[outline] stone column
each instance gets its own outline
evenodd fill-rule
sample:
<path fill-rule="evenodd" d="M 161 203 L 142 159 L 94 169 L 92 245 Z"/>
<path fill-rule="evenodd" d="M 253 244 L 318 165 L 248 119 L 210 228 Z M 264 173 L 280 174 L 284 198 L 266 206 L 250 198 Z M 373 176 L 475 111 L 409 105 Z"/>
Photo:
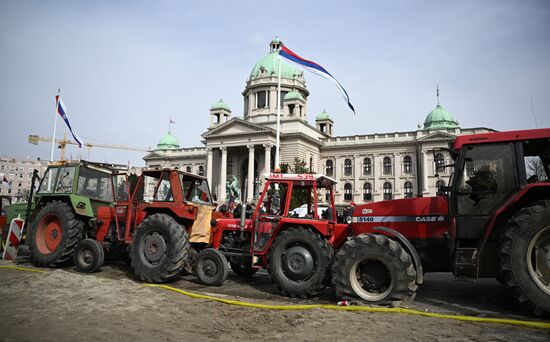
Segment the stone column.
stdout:
<path fill-rule="evenodd" d="M 399 193 L 401 192 L 400 183 L 400 179 L 402 171 L 401 169 L 402 165 L 401 161 L 401 157 L 399 153 L 394 153 L 394 174 L 395 178 L 394 183 L 394 193 Z"/>
<path fill-rule="evenodd" d="M 219 202 L 226 202 L 226 187 L 227 165 L 227 148 L 225 147 L 221 147 L 221 169 L 219 190 L 218 199 Z"/>
<path fill-rule="evenodd" d="M 212 148 L 207 148 L 207 166 L 206 164 L 207 172 L 207 178 L 210 188 L 211 192 L 212 191 L 213 171 L 213 152 Z"/>
<path fill-rule="evenodd" d="M 429 188 L 428 185 L 428 156 L 426 152 L 424 151 L 422 151 L 422 164 L 423 162 L 422 169 L 423 175 L 418 175 L 423 177 L 423 192 L 427 193 Z"/>
<path fill-rule="evenodd" d="M 359 178 L 361 174 L 361 165 L 360 165 L 362 158 L 359 156 L 354 156 L 353 168 L 354 180 L 354 196 L 353 194 L 354 201 L 358 202 L 359 200 L 355 198 L 355 193 L 360 193 L 360 189 L 363 189 L 360 185 Z"/>
<path fill-rule="evenodd" d="M 372 194 L 373 200 L 375 200 L 375 193 L 377 197 L 378 195 L 378 174 L 379 168 L 378 170 L 379 164 L 379 158 L 378 154 L 374 154 L 373 157 L 372 166 L 371 170 L 373 179 L 372 182 L 372 188 L 373 196 Z"/>
<path fill-rule="evenodd" d="M 264 144 L 263 146 L 265 150 L 264 159 L 264 173 L 270 173 L 271 171 L 271 151 L 272 145 L 268 144 Z M 259 175 L 261 176 L 262 179 L 263 177 L 263 175 Z"/>
<path fill-rule="evenodd" d="M 248 186 L 247 193 L 247 198 L 246 196 L 247 201 L 251 201 L 253 197 L 254 183 L 254 145 L 248 145 L 249 153 L 248 165 L 247 188 Z"/>

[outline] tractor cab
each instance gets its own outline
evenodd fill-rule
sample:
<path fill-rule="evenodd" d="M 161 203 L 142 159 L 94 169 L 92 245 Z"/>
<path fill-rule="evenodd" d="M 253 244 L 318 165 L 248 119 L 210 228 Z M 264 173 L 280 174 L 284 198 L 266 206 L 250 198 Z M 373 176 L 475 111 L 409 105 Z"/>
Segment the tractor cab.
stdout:
<path fill-rule="evenodd" d="M 550 141 L 547 130 L 530 130 L 526 131 L 504 132 L 458 137 L 452 147 L 455 160 L 455 171 L 451 178 L 449 191 L 449 213 L 455 225 L 451 228 L 451 235 L 457 240 L 455 255 L 455 273 L 460 278 L 475 278 L 483 276 L 494 276 L 497 262 L 490 256 L 495 256 L 501 235 L 499 229 L 492 229 L 510 219 L 515 207 L 519 207 L 523 204 L 548 198 L 549 187 Z"/>

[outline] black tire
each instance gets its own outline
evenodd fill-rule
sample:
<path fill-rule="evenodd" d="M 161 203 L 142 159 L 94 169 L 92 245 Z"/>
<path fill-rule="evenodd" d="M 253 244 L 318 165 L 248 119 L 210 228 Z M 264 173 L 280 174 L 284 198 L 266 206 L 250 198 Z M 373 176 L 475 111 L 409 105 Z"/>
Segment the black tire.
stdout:
<path fill-rule="evenodd" d="M 228 263 L 226 258 L 218 249 L 208 248 L 199 252 L 194 265 L 194 272 L 201 283 L 211 286 L 217 286 L 222 284 L 226 280 L 228 273 Z"/>
<path fill-rule="evenodd" d="M 87 273 L 94 273 L 100 269 L 104 262 L 105 255 L 104 251 L 102 247 L 97 240 L 90 239 L 82 239 L 75 249 L 74 256 L 74 263 L 76 267 L 80 272 Z"/>
<path fill-rule="evenodd" d="M 47 266 L 52 267 L 64 265 L 71 260 L 76 246 L 82 238 L 83 230 L 83 225 L 81 221 L 77 219 L 70 205 L 61 201 L 53 201 L 48 203 L 40 209 L 34 220 L 31 231 L 28 235 L 32 261 L 37 266 Z"/>
<path fill-rule="evenodd" d="M 396 302 L 409 302 L 413 300 L 418 286 L 416 282 L 416 271 L 413 265 L 411 256 L 402 248 L 401 244 L 381 234 L 362 234 L 347 241 L 337 252 L 332 269 L 332 282 L 338 298 L 349 300 L 359 299 L 367 303 L 388 304 L 396 304 Z"/>
<path fill-rule="evenodd" d="M 500 250 L 500 272 L 499 277 L 518 302 L 527 307 L 537 315 L 550 312 L 550 269 L 548 261 L 550 254 L 550 200 L 536 202 L 520 210 L 507 224 Z"/>
<path fill-rule="evenodd" d="M 308 229 L 302 228 L 293 227 L 281 232 L 275 239 L 269 251 L 268 258 L 268 272 L 271 278 L 277 285 L 279 289 L 284 295 L 295 298 L 308 298 L 320 292 L 325 286 L 326 282 L 330 275 L 329 272 L 333 257 L 333 251 L 327 240 L 323 238 L 318 234 Z"/>
<path fill-rule="evenodd" d="M 177 277 L 188 256 L 189 245 L 188 236 L 186 230 L 171 217 L 165 214 L 155 214 L 146 218 L 138 227 L 133 239 L 130 250 L 131 266 L 137 277 L 143 281 L 155 283 L 167 282 Z"/>
<path fill-rule="evenodd" d="M 254 275 L 258 270 L 258 268 L 254 268 L 252 264 L 252 257 L 242 256 L 237 257 L 230 257 L 229 261 L 231 268 L 235 274 L 241 277 L 250 277 Z"/>

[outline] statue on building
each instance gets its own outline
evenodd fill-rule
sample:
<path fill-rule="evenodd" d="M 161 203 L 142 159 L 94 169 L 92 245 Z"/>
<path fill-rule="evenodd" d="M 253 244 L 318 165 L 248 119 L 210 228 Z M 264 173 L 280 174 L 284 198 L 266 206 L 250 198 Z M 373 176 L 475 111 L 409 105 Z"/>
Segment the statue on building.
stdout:
<path fill-rule="evenodd" d="M 228 199 L 230 204 L 234 202 L 240 202 L 241 200 L 241 191 L 238 185 L 238 181 L 236 176 L 233 175 L 231 178 L 233 180 L 228 180 L 226 183 L 226 191 Z"/>

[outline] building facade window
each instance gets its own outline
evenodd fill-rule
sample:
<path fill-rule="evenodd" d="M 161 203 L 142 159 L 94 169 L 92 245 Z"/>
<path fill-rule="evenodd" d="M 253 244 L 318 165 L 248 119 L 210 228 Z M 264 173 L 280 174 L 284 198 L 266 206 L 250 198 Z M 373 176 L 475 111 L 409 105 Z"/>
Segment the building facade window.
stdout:
<path fill-rule="evenodd" d="M 344 175 L 347 176 L 351 176 L 353 172 L 352 162 L 351 159 L 345 159 L 344 166 Z"/>
<path fill-rule="evenodd" d="M 346 183 L 344 186 L 344 200 L 347 201 L 351 201 L 352 199 L 352 186 L 350 183 Z"/>
<path fill-rule="evenodd" d="M 192 170 L 191 166 L 187 166 L 186 168 L 186 172 L 187 172 L 191 173 L 192 171 Z"/>
<path fill-rule="evenodd" d="M 405 156 L 403 160 L 403 167 L 404 173 L 410 174 L 411 172 L 412 174 L 412 158 L 409 156 Z"/>
<path fill-rule="evenodd" d="M 200 176 L 204 176 L 205 174 L 204 170 L 204 166 L 200 165 L 202 166 L 199 166 L 198 173 Z"/>
<path fill-rule="evenodd" d="M 384 157 L 383 162 L 383 173 L 386 175 L 390 175 L 392 172 L 392 162 L 390 157 Z"/>
<path fill-rule="evenodd" d="M 434 163 L 435 165 L 435 173 L 444 173 L 444 169 L 445 161 L 444 156 L 440 153 L 438 153 L 435 157 Z"/>
<path fill-rule="evenodd" d="M 383 186 L 383 199 L 386 200 L 391 200 L 392 198 L 392 184 L 388 182 L 385 182 Z"/>
<path fill-rule="evenodd" d="M 363 175 L 370 175 L 372 172 L 372 163 L 370 158 L 364 158 L 363 163 Z"/>
<path fill-rule="evenodd" d="M 444 189 L 444 188 L 446 185 L 445 181 L 441 180 L 438 180 L 435 185 L 437 190 L 436 193 L 439 196 L 446 195 L 447 193 Z"/>
<path fill-rule="evenodd" d="M 371 201 L 372 199 L 372 185 L 368 182 L 364 184 L 363 189 L 363 200 L 366 201 Z"/>
<path fill-rule="evenodd" d="M 407 181 L 404 185 L 404 197 L 407 198 L 412 198 L 413 196 L 413 185 L 411 182 Z"/>
<path fill-rule="evenodd" d="M 325 173 L 327 176 L 333 176 L 333 161 L 331 160 L 327 160 L 326 162 L 326 166 Z"/>
<path fill-rule="evenodd" d="M 262 108 L 268 108 L 268 102 L 267 91 L 259 91 L 257 92 L 256 93 L 256 100 L 257 108 L 261 109 Z"/>

